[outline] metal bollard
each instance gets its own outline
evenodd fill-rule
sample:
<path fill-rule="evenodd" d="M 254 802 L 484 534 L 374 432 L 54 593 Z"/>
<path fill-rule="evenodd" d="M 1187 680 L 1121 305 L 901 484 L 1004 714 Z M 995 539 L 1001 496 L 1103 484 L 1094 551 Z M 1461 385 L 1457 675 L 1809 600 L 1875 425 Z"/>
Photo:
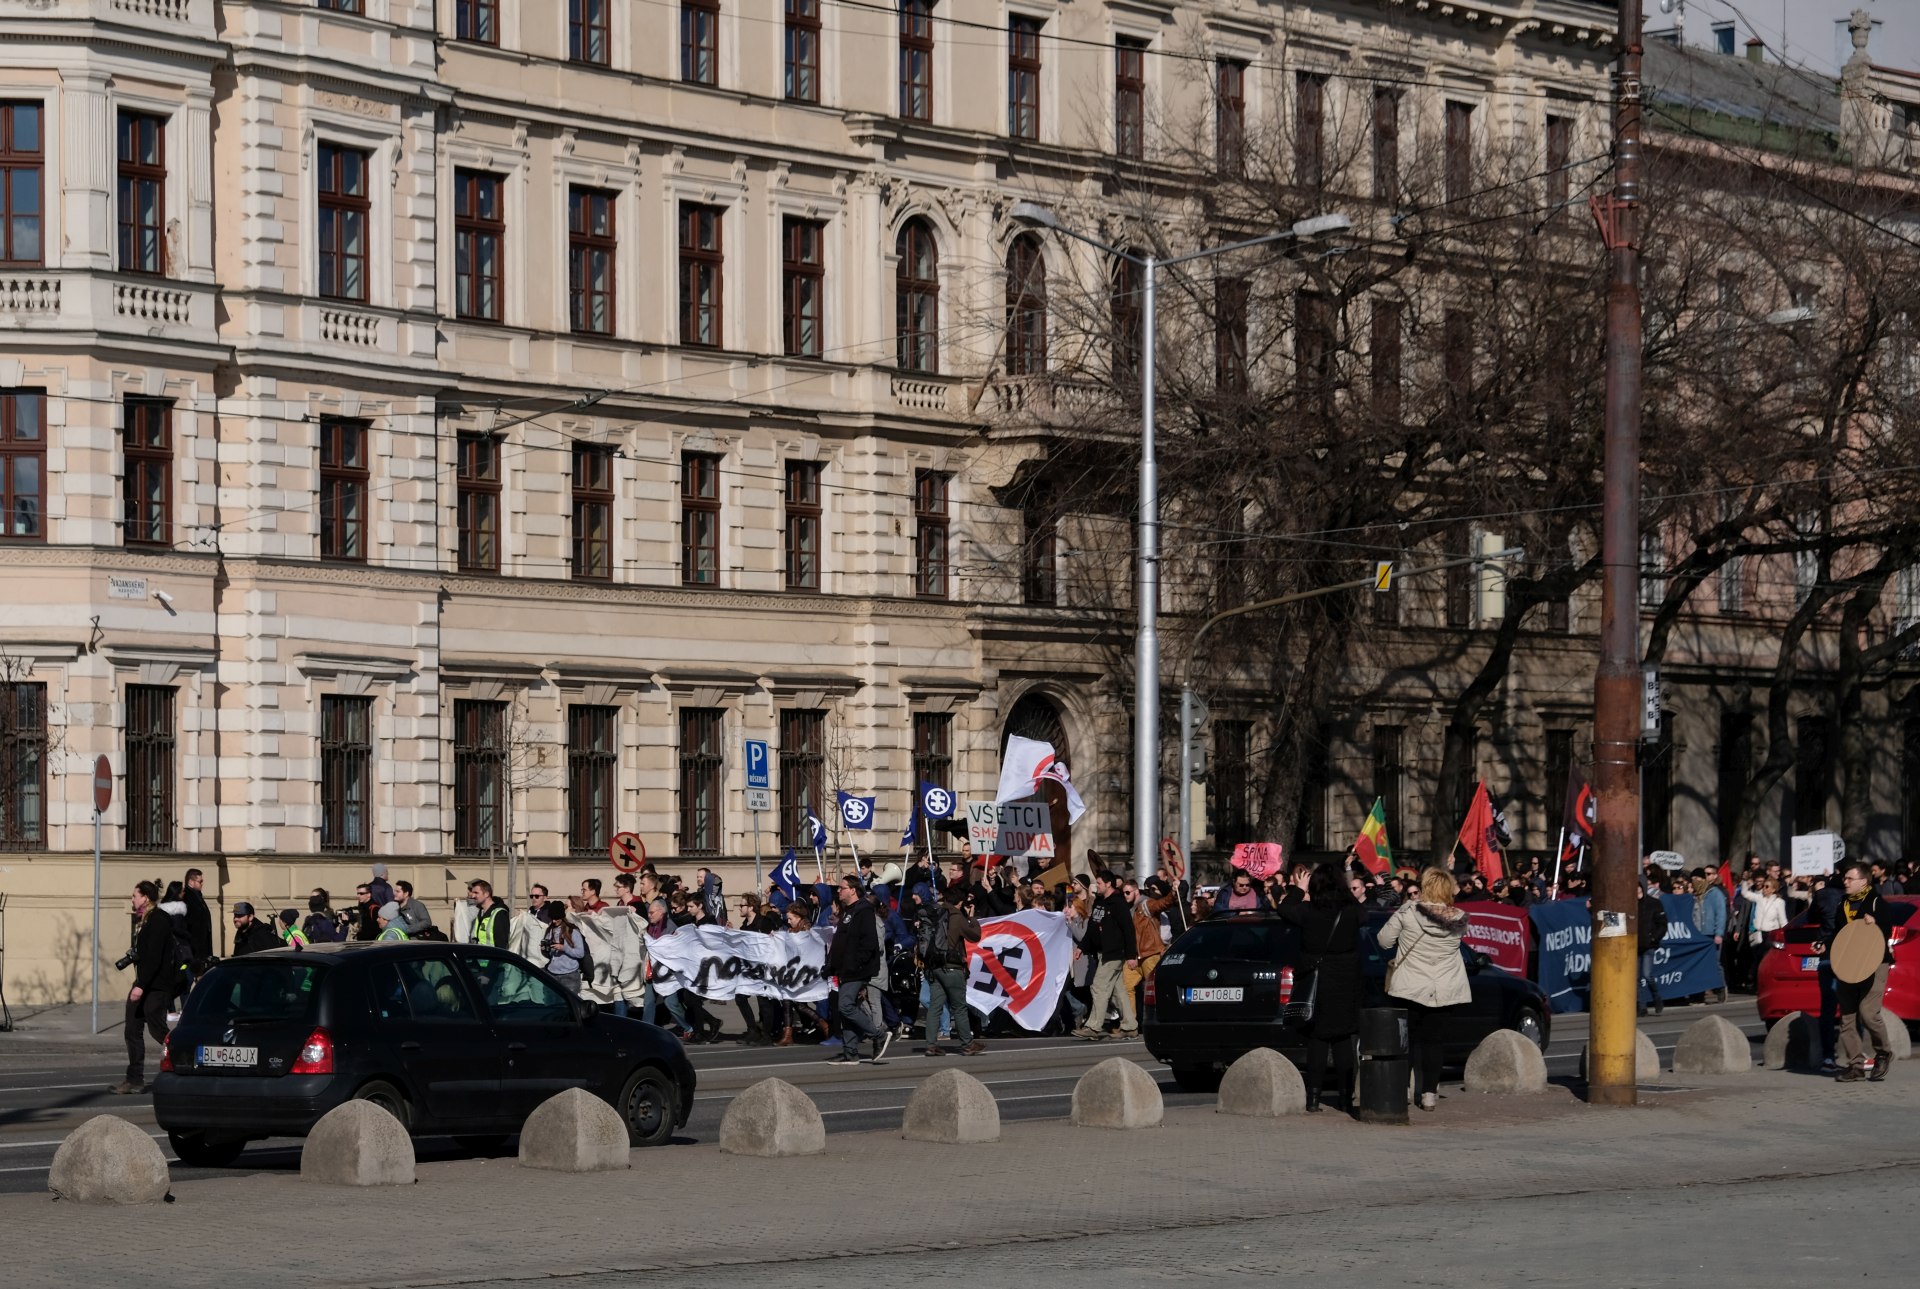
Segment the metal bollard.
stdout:
<path fill-rule="evenodd" d="M 1360 1013 L 1357 1118 L 1366 1123 L 1409 1124 L 1409 1091 L 1411 1072 L 1407 1012 L 1397 1008 L 1366 1008 Z"/>

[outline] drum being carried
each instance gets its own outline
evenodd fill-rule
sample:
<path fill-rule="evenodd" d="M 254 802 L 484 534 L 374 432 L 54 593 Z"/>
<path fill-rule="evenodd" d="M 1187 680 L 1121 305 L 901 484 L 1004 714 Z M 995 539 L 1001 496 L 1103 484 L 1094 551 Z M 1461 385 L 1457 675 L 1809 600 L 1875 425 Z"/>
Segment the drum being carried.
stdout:
<path fill-rule="evenodd" d="M 1830 947 L 1830 960 L 1835 979 L 1846 984 L 1858 984 L 1870 980 L 1885 960 L 1885 943 L 1883 929 L 1860 922 L 1852 922 L 1839 931 Z"/>

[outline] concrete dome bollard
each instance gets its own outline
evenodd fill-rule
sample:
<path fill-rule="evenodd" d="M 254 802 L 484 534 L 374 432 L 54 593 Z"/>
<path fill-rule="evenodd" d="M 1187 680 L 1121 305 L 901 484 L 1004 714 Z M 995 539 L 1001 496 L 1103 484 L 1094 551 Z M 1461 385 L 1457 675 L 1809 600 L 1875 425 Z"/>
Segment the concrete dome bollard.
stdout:
<path fill-rule="evenodd" d="M 1750 1072 L 1754 1066 L 1747 1036 L 1723 1016 L 1706 1016 L 1690 1025 L 1683 1033 L 1676 1048 L 1673 1065 L 1675 1073 L 1702 1075 L 1740 1074 Z"/>
<path fill-rule="evenodd" d="M 1547 1086 L 1547 1071 L 1542 1053 L 1534 1042 L 1516 1031 L 1503 1029 L 1489 1034 L 1472 1052 L 1464 1069 L 1466 1092 L 1499 1095 L 1520 1095 L 1544 1092 Z"/>
<path fill-rule="evenodd" d="M 613 1171 L 629 1168 L 630 1139 L 627 1126 L 620 1113 L 602 1099 L 580 1088 L 569 1088 L 546 1100 L 529 1115 L 520 1132 L 518 1163 L 526 1167 L 565 1172 Z"/>
<path fill-rule="evenodd" d="M 1070 1123 L 1077 1126 L 1117 1129 L 1138 1129 L 1158 1126 L 1163 1121 L 1164 1109 L 1162 1095 L 1154 1078 L 1133 1061 L 1114 1056 L 1099 1063 L 1081 1076 L 1073 1090 Z"/>
<path fill-rule="evenodd" d="M 378 1186 L 409 1185 L 416 1181 L 414 1146 L 406 1128 L 390 1112 L 368 1101 L 354 1100 L 342 1104 L 321 1118 L 308 1136 L 301 1150 L 300 1175 L 303 1181 L 350 1186 Z"/>
<path fill-rule="evenodd" d="M 1635 1055 L 1636 1067 L 1635 1076 L 1637 1082 L 1658 1082 L 1662 1077 L 1661 1059 L 1656 1045 L 1644 1032 L 1636 1030 Z M 1588 1064 L 1591 1044 L 1582 1047 L 1579 1063 L 1579 1077 L 1584 1080 L 1588 1077 Z"/>
<path fill-rule="evenodd" d="M 1305 1112 L 1305 1088 L 1301 1074 L 1291 1061 L 1270 1048 L 1255 1048 L 1235 1060 L 1224 1073 L 1220 1086 L 1216 1112 L 1243 1116 L 1275 1118 Z"/>
<path fill-rule="evenodd" d="M 168 1193 L 170 1176 L 166 1158 L 158 1143 L 143 1130 L 117 1115 L 104 1114 L 94 1117 L 67 1135 L 57 1150 L 51 1166 L 48 1190 L 59 1198 L 86 1203 L 125 1205 L 162 1202 Z"/>
<path fill-rule="evenodd" d="M 905 1139 L 948 1144 L 980 1144 L 1000 1140 L 1000 1117 L 996 1100 L 990 1090 L 978 1079 L 960 1069 L 950 1068 L 937 1072 L 919 1085 L 911 1095 L 904 1111 L 902 1133 Z"/>
<path fill-rule="evenodd" d="M 824 1121 L 812 1100 L 795 1086 L 777 1078 L 768 1078 L 750 1086 L 731 1101 L 721 1121 L 719 1146 L 724 1153 L 772 1158 L 819 1154 L 825 1151 Z"/>
<path fill-rule="evenodd" d="M 1821 1052 L 1817 1018 L 1797 1011 L 1787 1013 L 1769 1027 L 1764 1043 L 1762 1065 L 1769 1070 L 1817 1070 L 1821 1059 Z"/>

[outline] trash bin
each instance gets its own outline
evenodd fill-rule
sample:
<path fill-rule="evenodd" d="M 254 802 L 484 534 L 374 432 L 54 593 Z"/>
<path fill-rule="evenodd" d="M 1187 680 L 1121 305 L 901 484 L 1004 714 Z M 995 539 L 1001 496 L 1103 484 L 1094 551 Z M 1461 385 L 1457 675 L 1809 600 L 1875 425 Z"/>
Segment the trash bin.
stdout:
<path fill-rule="evenodd" d="M 1409 1123 L 1409 1091 L 1411 1074 L 1407 1012 L 1397 1008 L 1366 1008 L 1360 1012 L 1357 1117 L 1361 1122 L 1403 1124 Z"/>

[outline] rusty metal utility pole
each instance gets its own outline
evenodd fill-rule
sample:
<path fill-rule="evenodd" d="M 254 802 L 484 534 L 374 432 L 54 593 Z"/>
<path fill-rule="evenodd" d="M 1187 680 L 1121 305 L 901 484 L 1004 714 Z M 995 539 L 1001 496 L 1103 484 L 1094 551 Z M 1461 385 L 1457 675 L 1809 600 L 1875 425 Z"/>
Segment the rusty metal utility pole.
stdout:
<path fill-rule="evenodd" d="M 1642 0 L 1619 0 L 1619 57 L 1615 80 L 1615 188 L 1592 204 L 1610 260 L 1606 323 L 1604 436 L 1603 611 L 1600 658 L 1595 685 L 1595 775 L 1597 814 L 1594 838 L 1593 911 L 1588 1099 L 1591 1104 L 1630 1105 L 1636 1101 L 1635 1024 L 1638 985 L 1637 940 L 1639 790 L 1636 752 L 1641 722 L 1639 573 L 1642 310 L 1638 243 L 1644 162 L 1642 151 Z"/>

